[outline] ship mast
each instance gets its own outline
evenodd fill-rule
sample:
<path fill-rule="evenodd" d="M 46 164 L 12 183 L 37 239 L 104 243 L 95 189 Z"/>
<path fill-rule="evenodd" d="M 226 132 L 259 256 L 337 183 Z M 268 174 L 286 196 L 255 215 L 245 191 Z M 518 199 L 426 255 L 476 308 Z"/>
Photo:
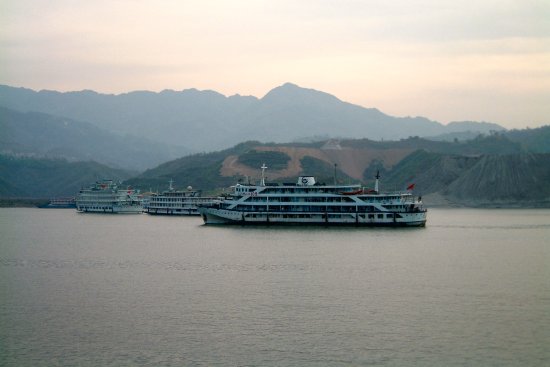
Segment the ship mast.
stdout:
<path fill-rule="evenodd" d="M 266 163 L 263 163 L 262 167 L 261 165 L 262 173 L 261 182 L 261 186 L 265 186 L 265 169 L 269 168 L 264 164 Z"/>
<path fill-rule="evenodd" d="M 376 191 L 377 194 L 379 191 L 379 182 L 380 174 L 379 176 L 379 171 L 378 169 L 376 176 L 375 175 L 376 180 L 375 182 L 375 186 L 374 190 Z"/>

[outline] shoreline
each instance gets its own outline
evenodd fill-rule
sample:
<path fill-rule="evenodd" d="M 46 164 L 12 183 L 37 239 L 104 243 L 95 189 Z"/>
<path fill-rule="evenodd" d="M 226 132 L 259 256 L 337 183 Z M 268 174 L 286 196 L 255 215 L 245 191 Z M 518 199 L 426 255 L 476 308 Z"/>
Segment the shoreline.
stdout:
<path fill-rule="evenodd" d="M 444 196 L 438 193 L 434 193 L 423 196 L 424 200 L 423 201 L 426 208 L 459 208 L 482 209 L 527 209 L 550 208 L 550 198 L 544 199 L 537 201 L 487 201 L 461 200 L 456 198 Z"/>
<path fill-rule="evenodd" d="M 50 199 L 44 198 L 0 198 L 0 208 L 24 208 L 26 207 L 31 208 L 40 206 L 49 203 Z"/>

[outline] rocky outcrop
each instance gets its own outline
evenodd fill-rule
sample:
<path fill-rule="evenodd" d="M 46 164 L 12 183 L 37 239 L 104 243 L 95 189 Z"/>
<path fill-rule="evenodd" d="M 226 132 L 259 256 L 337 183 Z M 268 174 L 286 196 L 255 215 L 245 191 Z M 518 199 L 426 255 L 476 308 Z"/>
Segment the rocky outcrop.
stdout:
<path fill-rule="evenodd" d="M 550 154 L 517 154 L 515 155 L 493 155 L 481 157 L 475 165 L 464 172 L 443 191 L 444 195 L 455 201 L 464 203 L 471 206 L 480 205 L 523 203 L 528 202 L 530 207 L 539 202 L 541 207 L 546 202 L 550 202 Z"/>
<path fill-rule="evenodd" d="M 446 206 L 450 205 L 487 207 L 494 206 L 507 206 L 550 207 L 550 154 L 530 154 L 526 153 L 505 155 L 462 156 L 437 154 L 423 151 L 417 151 L 406 158 L 392 169 L 388 175 L 389 184 L 399 188 L 410 183 L 415 183 L 416 193 L 425 196 L 425 203 Z"/>

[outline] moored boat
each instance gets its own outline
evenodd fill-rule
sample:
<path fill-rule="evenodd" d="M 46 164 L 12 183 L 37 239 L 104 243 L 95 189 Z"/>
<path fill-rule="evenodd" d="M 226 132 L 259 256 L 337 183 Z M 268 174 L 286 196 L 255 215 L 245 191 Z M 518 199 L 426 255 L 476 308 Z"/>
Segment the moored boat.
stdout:
<path fill-rule="evenodd" d="M 195 190 L 190 186 L 188 186 L 186 191 L 177 190 L 172 187 L 173 182 L 172 179 L 169 183 L 169 189 L 161 193 L 154 193 L 149 196 L 147 204 L 144 208 L 144 211 L 150 214 L 165 215 L 199 215 L 198 208 L 199 205 L 209 205 L 213 203 L 215 198 L 213 197 L 203 197 L 200 190 Z"/>
<path fill-rule="evenodd" d="M 135 190 L 130 187 L 126 188 L 121 188 L 112 180 L 101 180 L 86 188 L 80 190 L 76 198 L 76 209 L 80 212 L 118 213 L 142 213 L 143 208 L 142 203 L 142 198 L 139 194 L 139 190 Z"/>
<path fill-rule="evenodd" d="M 56 198 L 51 198 L 48 203 L 39 206 L 39 208 L 56 209 L 67 209 L 71 208 L 72 209 L 76 208 L 76 202 L 75 197 L 54 197 Z"/>
<path fill-rule="evenodd" d="M 329 225 L 384 226 L 425 226 L 427 214 L 420 197 L 413 196 L 411 190 L 395 192 L 379 192 L 379 174 L 376 175 L 375 188 L 370 190 L 358 185 L 331 185 L 317 184 L 313 176 L 300 176 L 295 184 L 265 184 L 264 172 L 267 167 L 262 165 L 262 178 L 259 184 L 238 184 L 233 187 L 233 192 L 209 205 L 198 207 L 205 224 L 262 224 Z"/>

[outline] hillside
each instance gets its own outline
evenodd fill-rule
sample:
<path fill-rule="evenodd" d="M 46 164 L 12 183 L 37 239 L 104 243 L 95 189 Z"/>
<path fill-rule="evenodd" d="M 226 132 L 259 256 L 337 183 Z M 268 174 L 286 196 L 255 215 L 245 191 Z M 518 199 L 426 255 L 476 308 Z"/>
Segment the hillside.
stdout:
<path fill-rule="evenodd" d="M 532 129 L 529 128 L 520 130 L 511 130 L 506 132 L 505 135 L 508 139 L 517 143 L 524 149 L 527 151 L 535 153 L 550 153 L 550 126 L 543 126 L 543 127 Z"/>
<path fill-rule="evenodd" d="M 224 160 L 227 156 L 235 154 L 243 154 L 261 143 L 257 142 L 246 142 L 238 145 L 232 148 L 212 153 L 201 153 L 188 156 L 164 163 L 152 169 L 147 170 L 140 175 L 124 182 L 128 184 L 146 191 L 162 191 L 168 187 L 168 181 L 174 180 L 175 186 L 179 188 L 191 186 L 201 189 L 204 191 L 221 189 L 229 186 L 235 183 L 238 177 L 237 173 L 233 176 L 223 176 L 219 174 Z"/>
<path fill-rule="evenodd" d="M 247 142 L 226 150 L 208 154 L 199 154 L 168 162 L 126 182 L 130 185 L 156 191 L 165 189 L 169 180 L 174 179 L 179 188 L 190 185 L 213 193 L 237 182 L 258 181 L 260 173 L 259 165 L 266 163 L 268 167 L 266 174 L 268 181 L 283 182 L 293 182 L 299 175 L 315 175 L 318 182 L 333 183 L 335 168 L 337 182 L 352 183 L 360 182 L 369 187 L 374 186 L 373 178 L 378 170 L 382 173 L 381 186 L 383 190 L 404 190 L 408 184 L 415 183 L 417 193 L 425 196 L 427 204 L 463 205 L 473 206 L 516 205 L 539 206 L 541 193 L 550 199 L 549 193 L 550 155 L 525 153 L 519 144 L 512 142 L 503 135 L 497 134 L 463 143 L 437 142 L 424 139 L 414 138 L 391 142 L 376 142 L 368 140 L 332 140 L 322 143 L 298 144 L 264 144 L 257 142 Z M 527 189 L 518 194 L 512 190 L 519 185 L 518 177 L 524 177 Z"/>
<path fill-rule="evenodd" d="M 450 198 L 471 205 L 490 203 L 499 204 L 520 203 L 524 201 L 529 201 L 533 202 L 550 200 L 550 154 L 521 154 L 506 156 L 484 156 L 472 167 L 451 183 L 445 192 Z"/>
<path fill-rule="evenodd" d="M 102 94 L 90 91 L 60 93 L 55 91 L 33 91 L 28 89 L 0 86 L 0 103 L 8 108 L 22 112 L 34 111 L 80 121 L 86 121 L 104 130 L 121 135 L 132 135 L 171 145 L 183 146 L 194 152 L 204 152 L 228 148 L 246 140 L 282 143 L 307 137 L 324 136 L 339 138 L 399 139 L 411 136 L 432 136 L 453 132 L 470 130 L 479 133 L 487 133 L 492 130 L 504 130 L 501 126 L 494 124 L 470 122 L 457 122 L 446 125 L 421 117 L 393 117 L 373 108 L 366 108 L 345 102 L 327 93 L 287 83 L 270 91 L 262 98 L 236 95 L 228 97 L 214 91 L 201 91 L 194 89 L 178 91 L 166 90 L 159 93 L 139 91 L 116 95 Z"/>
<path fill-rule="evenodd" d="M 383 182 L 385 189 L 403 189 L 410 183 L 415 183 L 415 192 L 424 196 L 427 205 L 454 205 L 474 207 L 509 206 L 526 207 L 550 207 L 550 154 L 540 154 L 524 153 L 499 155 L 491 154 L 479 156 L 470 156 L 450 155 L 419 150 L 410 155 L 397 164 L 385 177 Z"/>
<path fill-rule="evenodd" d="M 464 142 L 435 141 L 414 137 L 397 141 L 347 140 L 332 139 L 324 142 L 283 144 L 263 143 L 252 141 L 239 144 L 231 148 L 211 153 L 200 153 L 169 161 L 131 178 L 128 172 L 114 170 L 94 162 L 74 162 L 2 156 L 0 167 L 0 196 L 16 197 L 56 196 L 74 194 L 80 186 L 88 184 L 100 178 L 126 179 L 125 184 L 147 191 L 161 191 L 167 188 L 168 182 L 173 179 L 177 188 L 192 186 L 209 193 L 218 193 L 238 182 L 257 182 L 261 172 L 259 168 L 262 164 L 267 163 L 266 180 L 273 182 L 294 182 L 299 175 L 315 175 L 318 182 L 360 183 L 372 188 L 374 175 L 379 171 L 382 175 L 381 190 L 402 190 L 411 183 L 416 183 L 415 192 L 424 196 L 427 205 L 512 206 L 534 206 L 547 205 L 550 194 L 550 154 L 530 153 L 525 150 L 525 140 L 513 142 L 503 134 L 492 134 Z"/>
<path fill-rule="evenodd" d="M 404 190 L 409 184 L 414 183 L 418 191 L 424 194 L 439 192 L 444 190 L 467 170 L 477 163 L 481 156 L 469 156 L 428 152 L 424 150 L 417 150 L 402 160 L 383 176 L 383 187 L 388 190 Z M 369 184 L 373 184 L 372 175 Z"/>
<path fill-rule="evenodd" d="M 143 170 L 188 153 L 184 148 L 155 143 L 146 139 L 128 135 L 124 136 L 117 135 L 88 123 L 42 113 L 32 112 L 23 113 L 0 107 L 0 153 L 18 156 L 26 156 L 48 158 L 62 158 L 71 161 L 88 161 L 93 160 L 114 167 L 137 170 Z"/>
<path fill-rule="evenodd" d="M 45 198 L 61 196 L 74 196 L 82 186 L 86 186 L 102 178 L 108 178 L 116 180 L 123 180 L 128 178 L 134 173 L 127 171 L 115 169 L 93 162 L 70 162 L 58 159 L 54 160 L 50 159 L 17 158 L 10 156 L 0 155 L 0 170 L 2 174 L 0 178 L 0 198 L 19 198 L 23 197 L 38 198 Z"/>

